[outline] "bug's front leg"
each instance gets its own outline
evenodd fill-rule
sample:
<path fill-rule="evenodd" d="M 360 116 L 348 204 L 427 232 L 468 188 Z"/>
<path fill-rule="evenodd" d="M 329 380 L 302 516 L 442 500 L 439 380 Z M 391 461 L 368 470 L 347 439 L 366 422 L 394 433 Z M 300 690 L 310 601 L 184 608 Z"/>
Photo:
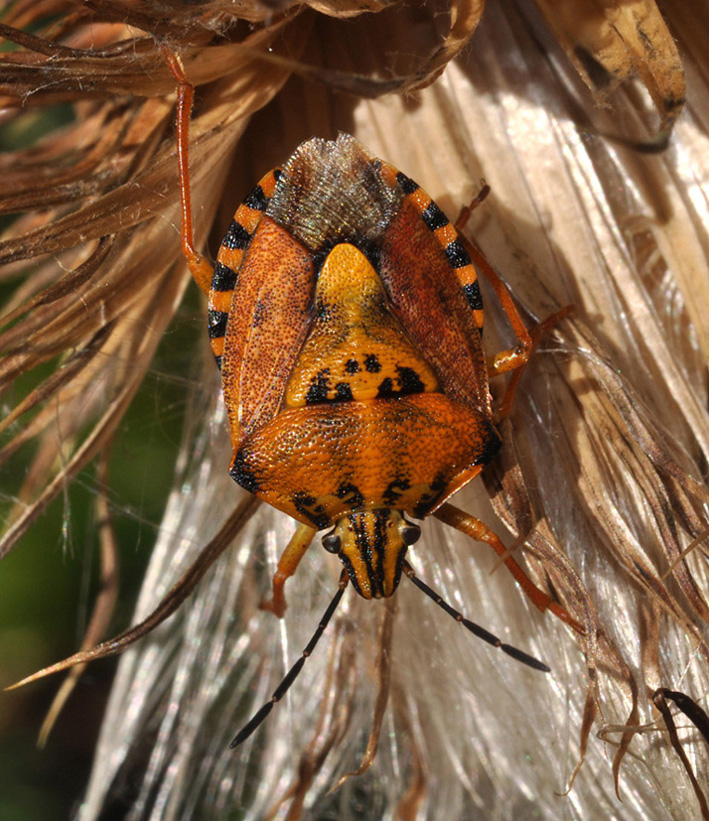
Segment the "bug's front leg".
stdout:
<path fill-rule="evenodd" d="M 269 611 L 282 618 L 287 607 L 284 591 L 286 581 L 295 573 L 300 562 L 311 543 L 317 531 L 308 525 L 300 524 L 285 549 L 279 560 L 276 572 L 273 578 L 273 595 L 272 599 L 264 601 L 260 604 L 261 609 Z"/>
<path fill-rule="evenodd" d="M 477 541 L 483 542 L 491 546 L 500 557 L 505 565 L 532 603 L 542 612 L 549 611 L 581 635 L 585 635 L 585 628 L 566 609 L 556 602 L 546 593 L 537 587 L 511 555 L 497 535 L 483 522 L 475 517 L 460 510 L 449 503 L 444 503 L 433 515 L 437 518 Z"/>
<path fill-rule="evenodd" d="M 187 78 L 179 56 L 164 49 L 165 56 L 171 72 L 177 83 L 176 130 L 176 138 L 178 161 L 181 214 L 181 233 L 182 251 L 193 277 L 203 292 L 209 295 L 214 270 L 210 261 L 195 249 L 189 170 L 189 126 L 194 94 L 194 88 Z"/>

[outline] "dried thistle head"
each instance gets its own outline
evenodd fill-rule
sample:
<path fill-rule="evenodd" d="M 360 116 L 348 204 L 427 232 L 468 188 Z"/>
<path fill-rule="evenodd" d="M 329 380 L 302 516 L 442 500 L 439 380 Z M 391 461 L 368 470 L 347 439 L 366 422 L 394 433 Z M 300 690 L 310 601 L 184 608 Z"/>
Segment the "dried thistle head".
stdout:
<path fill-rule="evenodd" d="M 490 556 L 430 525 L 418 565 L 456 606 L 536 652 L 554 668 L 551 687 L 471 646 L 405 589 L 397 593 L 397 616 L 349 600 L 331 638 L 258 743 L 236 758 L 226 746 L 240 718 L 265 699 L 306 641 L 334 579 L 320 554 L 301 569 L 287 622 L 277 632 L 256 606 L 291 525 L 275 512 L 262 511 L 206 579 L 187 609 L 123 659 L 82 817 L 95 818 L 112 799 L 131 802 L 131 817 L 221 815 L 238 805 L 248 817 L 348 815 L 359 802 L 372 817 L 397 812 L 405 818 L 480 815 L 597 817 L 616 811 L 613 756 L 624 802 L 641 816 L 685 817 L 702 802 L 648 695 L 660 687 L 684 691 L 701 705 L 707 691 L 705 635 L 707 586 L 703 545 L 680 556 L 706 527 L 706 281 L 706 113 L 698 93 L 675 131 L 673 147 L 666 154 L 643 154 L 593 136 L 600 133 L 649 144 L 658 130 L 652 107 L 627 77 L 639 75 L 666 131 L 682 109 L 684 82 L 675 42 L 653 3 L 555 4 L 489 6 L 476 34 L 483 3 L 407 6 L 399 3 L 278 5 L 253 3 L 133 4 L 95 0 L 82 4 L 19 2 L 5 13 L 0 32 L 20 48 L 2 53 L 2 105 L 9 119 L 55 103 L 72 106 L 75 120 L 31 148 L 1 156 L 5 213 L 20 213 L 0 245 L 4 278 L 14 286 L 1 339 L 0 384 L 8 390 L 25 373 L 49 373 L 6 411 L 3 461 L 32 449 L 25 473 L 7 492 L 13 503 L 0 551 L 8 554 L 87 463 L 102 461 L 189 283 L 180 254 L 177 172 L 172 124 L 175 86 L 162 50 L 179 53 L 198 96 L 191 127 L 193 195 L 200 243 L 228 218 L 255 180 L 313 133 L 329 138 L 344 129 L 422 184 L 452 216 L 486 177 L 494 196 L 472 226 L 478 241 L 531 315 L 542 317 L 563 304 L 575 303 L 577 315 L 547 343 L 523 383 L 498 466 L 487 478 L 494 510 L 539 585 L 548 587 L 588 628 L 585 642 L 533 613 Z M 180 467 L 135 619 L 146 615 L 237 501 L 215 400 L 201 427 L 185 436 Z M 361 762 L 384 673 L 391 677 L 382 741 L 370 771 L 329 796 L 328 790 Z M 706 58 L 695 34 L 707 10 L 667 9 L 670 26 L 697 78 L 706 77 Z M 679 735 L 691 769 L 701 771 L 706 752 L 691 725 Z M 596 110 L 550 30 L 590 85 L 614 107 Z M 494 525 L 484 499 L 466 497 L 464 505 Z M 586 761 L 561 809 L 559 799 L 585 750 Z M 392 643 L 389 664 L 372 651 Z M 120 795 L 127 773 L 137 794 Z M 216 375 L 203 383 L 216 396 Z"/>

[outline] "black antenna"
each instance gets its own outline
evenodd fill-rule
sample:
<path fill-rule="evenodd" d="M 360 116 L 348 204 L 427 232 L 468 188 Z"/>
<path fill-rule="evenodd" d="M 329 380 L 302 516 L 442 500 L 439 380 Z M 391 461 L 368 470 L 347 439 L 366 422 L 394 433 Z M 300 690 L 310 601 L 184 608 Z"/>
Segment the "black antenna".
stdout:
<path fill-rule="evenodd" d="M 524 652 L 510 645 L 503 643 L 499 638 L 475 623 L 465 618 L 415 575 L 414 571 L 407 561 L 404 561 L 402 567 L 404 572 L 413 583 L 446 612 L 471 632 L 486 642 L 499 649 L 518 661 L 534 669 L 550 673 L 550 668 L 545 664 Z"/>
<path fill-rule="evenodd" d="M 294 682 L 301 671 L 307 659 L 312 653 L 337 608 L 348 583 L 347 571 L 343 570 L 339 583 L 339 588 L 324 614 L 314 634 L 299 658 L 286 675 L 274 692 L 270 700 L 265 704 L 258 711 L 238 733 L 230 744 L 230 748 L 234 749 L 247 739 L 267 717 L 276 703 L 282 698 Z"/>

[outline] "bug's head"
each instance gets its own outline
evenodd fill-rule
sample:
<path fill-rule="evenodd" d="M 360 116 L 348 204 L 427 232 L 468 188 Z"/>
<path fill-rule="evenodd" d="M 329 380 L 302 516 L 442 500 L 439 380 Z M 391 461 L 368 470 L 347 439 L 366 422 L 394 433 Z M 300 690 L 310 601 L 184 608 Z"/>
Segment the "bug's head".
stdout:
<path fill-rule="evenodd" d="M 419 539 L 421 531 L 419 526 L 406 520 L 401 512 L 393 509 L 380 508 L 352 513 L 338 520 L 334 529 L 324 536 L 322 540 L 325 549 L 338 555 L 346 569 L 357 592 L 366 599 L 390 597 L 395 591 L 401 578 L 402 566 L 408 547 Z"/>

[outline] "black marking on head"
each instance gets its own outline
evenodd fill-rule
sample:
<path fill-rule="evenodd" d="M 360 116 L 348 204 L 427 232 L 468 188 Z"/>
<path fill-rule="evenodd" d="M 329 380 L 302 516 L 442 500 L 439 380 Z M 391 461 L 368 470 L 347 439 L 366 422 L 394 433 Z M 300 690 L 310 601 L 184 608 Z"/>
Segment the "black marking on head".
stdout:
<path fill-rule="evenodd" d="M 336 494 L 339 499 L 344 500 L 349 496 L 351 497 L 346 500 L 352 510 L 362 507 L 364 504 L 364 497 L 363 495 L 357 486 L 351 483 L 342 483 L 337 489 Z"/>
<path fill-rule="evenodd" d="M 367 576 L 370 582 L 371 597 L 377 598 L 381 597 L 384 591 L 384 579 L 383 556 L 386 540 L 386 523 L 388 516 L 388 510 L 375 510 L 374 515 L 374 528 L 370 538 L 365 523 L 365 516 L 353 516 L 350 520 L 354 531 L 356 545 L 367 571 Z"/>
<path fill-rule="evenodd" d="M 335 396 L 334 401 L 342 402 L 347 401 L 352 401 L 354 400 L 352 389 L 350 384 L 345 382 L 340 382 L 335 384 Z"/>
<path fill-rule="evenodd" d="M 384 587 L 385 575 L 384 562 L 385 548 L 387 544 L 387 527 L 389 519 L 389 510 L 375 510 L 375 528 L 373 549 L 376 557 L 376 571 L 377 591 L 380 595 L 384 593 Z"/>
<path fill-rule="evenodd" d="M 406 556 L 408 546 L 406 543 L 404 548 L 399 550 L 397 557 L 396 566 L 393 584 L 393 590 L 397 590 L 401 577 L 403 564 Z"/>
<path fill-rule="evenodd" d="M 217 262 L 214 267 L 213 277 L 211 283 L 211 289 L 215 291 L 224 292 L 233 291 L 236 285 L 237 279 L 237 275 L 235 271 L 222 263 Z"/>
<path fill-rule="evenodd" d="M 256 493 L 259 488 L 259 482 L 247 462 L 247 455 L 242 448 L 235 455 L 229 470 L 230 475 L 244 489 L 252 493 Z"/>
<path fill-rule="evenodd" d="M 327 402 L 330 388 L 329 377 L 330 370 L 326 368 L 319 371 L 312 379 L 305 398 L 306 405 L 310 405 Z"/>
<path fill-rule="evenodd" d="M 360 595 L 364 595 L 359 584 L 352 564 L 349 558 L 344 553 L 340 553 L 339 557 L 347 572 L 355 590 Z"/>
<path fill-rule="evenodd" d="M 471 264 L 471 260 L 462 242 L 458 238 L 447 245 L 444 250 L 449 262 L 454 269 L 461 268 Z"/>
<path fill-rule="evenodd" d="M 249 208 L 261 211 L 265 211 L 269 202 L 269 198 L 266 197 L 263 190 L 260 185 L 257 185 L 245 199 L 243 204 Z"/>
<path fill-rule="evenodd" d="M 225 336 L 229 315 L 228 313 L 214 310 L 208 310 L 208 332 L 211 339 L 221 338 Z"/>
<path fill-rule="evenodd" d="M 405 175 L 401 172 L 397 172 L 396 179 L 399 186 L 406 195 L 411 194 L 418 190 L 419 186 L 415 181 Z"/>
<path fill-rule="evenodd" d="M 233 218 L 231 223 L 222 241 L 223 246 L 230 249 L 246 249 L 252 237 L 244 227 Z"/>
<path fill-rule="evenodd" d="M 354 374 L 360 371 L 360 366 L 356 359 L 348 359 L 345 365 L 345 369 L 348 374 Z"/>
<path fill-rule="evenodd" d="M 389 377 L 385 377 L 379 385 L 376 399 L 377 398 L 385 399 L 392 398 L 398 394 L 394 389 L 393 380 Z"/>
<path fill-rule="evenodd" d="M 279 168 L 277 168 L 273 170 L 273 176 L 276 182 L 276 183 L 280 180 L 283 175 L 283 170 Z"/>
<path fill-rule="evenodd" d="M 400 394 L 405 395 L 425 392 L 425 386 L 416 371 L 410 367 L 402 366 L 396 366 L 400 388 Z"/>
<path fill-rule="evenodd" d="M 404 492 L 410 489 L 411 485 L 408 479 L 400 477 L 391 481 L 387 486 L 382 494 L 382 498 L 387 507 L 396 509 L 398 500 L 402 494 Z"/>
<path fill-rule="evenodd" d="M 499 451 L 502 443 L 500 438 L 495 429 L 490 424 L 490 429 L 487 436 L 484 449 L 475 462 L 475 464 L 480 464 L 485 465 L 489 464 Z"/>
<path fill-rule="evenodd" d="M 302 491 L 296 491 L 292 496 L 293 503 L 297 510 L 312 522 L 319 531 L 331 525 L 330 517 L 326 514 L 322 504 L 318 504 L 316 498 L 309 494 Z"/>
<path fill-rule="evenodd" d="M 483 310 L 483 305 L 479 283 L 477 280 L 463 286 L 463 291 L 469 306 L 473 310 Z"/>
<path fill-rule="evenodd" d="M 215 356 L 215 361 L 219 370 L 221 371 L 222 367 L 222 362 L 223 358 L 220 354 L 220 356 Z"/>
<path fill-rule="evenodd" d="M 435 231 L 435 230 L 448 224 L 449 220 L 443 211 L 437 206 L 435 202 L 431 201 L 430 205 L 422 212 L 422 217 L 424 222 L 430 230 Z"/>
<path fill-rule="evenodd" d="M 366 371 L 370 373 L 377 373 L 381 371 L 381 364 L 378 359 L 376 355 L 372 354 L 368 354 L 365 358 L 364 362 Z"/>

